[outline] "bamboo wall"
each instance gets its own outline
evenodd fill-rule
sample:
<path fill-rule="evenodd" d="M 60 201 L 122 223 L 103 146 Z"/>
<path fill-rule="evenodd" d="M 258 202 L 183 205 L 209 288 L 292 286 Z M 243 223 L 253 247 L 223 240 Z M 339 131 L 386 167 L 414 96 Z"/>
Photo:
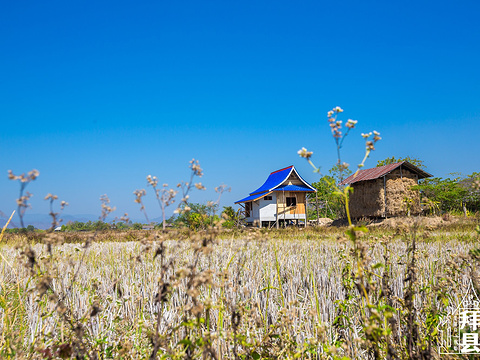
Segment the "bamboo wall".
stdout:
<path fill-rule="evenodd" d="M 287 191 L 283 192 L 279 191 L 275 193 L 277 193 L 277 201 L 278 215 L 286 213 L 289 214 L 305 214 L 305 192 L 295 192 Z M 297 206 L 292 206 L 286 207 L 286 197 L 296 197 L 297 201 Z"/>

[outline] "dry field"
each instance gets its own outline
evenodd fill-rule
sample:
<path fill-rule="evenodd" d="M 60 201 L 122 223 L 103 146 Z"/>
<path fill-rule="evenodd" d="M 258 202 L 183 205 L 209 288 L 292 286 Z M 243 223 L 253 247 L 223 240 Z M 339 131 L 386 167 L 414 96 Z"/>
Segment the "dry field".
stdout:
<path fill-rule="evenodd" d="M 439 337 L 433 331 L 442 313 L 459 301 L 472 278 L 476 284 L 477 271 L 476 259 L 468 253 L 478 247 L 478 235 L 471 223 L 448 227 L 376 227 L 353 243 L 344 237 L 344 229 L 299 231 L 293 230 L 262 232 L 184 234 L 181 240 L 172 240 L 173 234 L 139 232 L 120 235 L 81 235 L 88 240 L 86 247 L 79 235 L 56 235 L 41 239 L 5 238 L 1 247 L 0 278 L 0 354 L 2 358 L 216 358 L 221 359 L 316 358 L 438 358 L 435 347 Z"/>

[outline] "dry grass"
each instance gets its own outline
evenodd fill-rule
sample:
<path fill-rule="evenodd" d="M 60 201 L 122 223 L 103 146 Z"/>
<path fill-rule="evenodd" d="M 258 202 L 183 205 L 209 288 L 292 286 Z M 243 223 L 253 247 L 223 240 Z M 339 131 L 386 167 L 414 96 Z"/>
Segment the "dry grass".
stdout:
<path fill-rule="evenodd" d="M 372 217 L 395 216 L 417 215 L 421 214 L 420 197 L 418 190 L 413 190 L 412 187 L 417 185 L 417 181 L 406 176 L 402 178 L 394 176 L 388 176 L 385 185 L 383 178 L 359 182 L 352 185 L 354 190 L 350 197 L 350 208 L 351 216 L 355 218 L 365 216 Z M 386 200 L 385 197 L 384 185 L 386 192 Z"/>
<path fill-rule="evenodd" d="M 420 195 L 418 190 L 412 190 L 412 187 L 417 186 L 417 181 L 411 178 L 405 177 L 401 178 L 391 178 L 386 181 L 386 188 L 387 198 L 386 207 L 388 216 L 405 216 L 408 212 L 412 215 L 420 214 L 422 210 L 420 203 Z"/>
<path fill-rule="evenodd" d="M 307 358 L 336 353 L 359 358 L 370 358 L 361 343 L 363 325 L 361 296 L 348 300 L 345 288 L 345 267 L 354 260 L 350 255 L 351 246 L 337 230 L 272 232 L 268 239 L 260 232 L 243 234 L 251 239 L 237 239 L 224 233 L 224 239 L 196 245 L 203 237 L 194 237 L 190 240 L 154 240 L 114 242 L 109 241 L 95 242 L 85 249 L 79 243 L 65 243 L 53 247 L 50 254 L 47 245 L 36 243 L 32 247 L 37 265 L 32 268 L 19 253 L 23 250 L 4 244 L 0 250 L 12 266 L 3 261 L 0 266 L 2 334 L 0 342 L 3 357 L 57 358 L 65 346 L 67 358 L 75 352 L 70 346 L 75 330 L 70 328 L 54 294 L 62 298 L 69 319 L 77 319 L 82 325 L 82 343 L 88 357 L 106 358 L 110 357 L 147 358 L 152 354 L 152 338 L 157 321 L 162 338 L 159 354 L 188 359 L 188 351 L 180 343 L 197 331 L 209 345 L 190 346 L 206 355 L 219 358 L 246 357 L 270 353 L 286 359 L 295 354 Z M 476 246 L 476 237 L 471 229 L 460 237 L 440 230 L 435 233 L 424 230 L 419 233 L 418 253 L 416 274 L 419 288 L 440 284 L 444 277 L 452 280 L 445 290 L 455 299 L 467 285 L 469 272 L 452 272 L 455 266 L 460 267 L 462 254 L 466 254 Z M 373 230 L 372 237 L 364 240 L 366 260 L 369 266 L 384 262 L 384 255 L 389 256 L 392 299 L 405 297 L 404 281 L 408 254 L 405 233 L 387 237 L 385 230 Z M 352 331 L 346 332 L 333 323 L 339 314 L 339 304 L 347 300 L 358 310 L 351 313 Z M 159 283 L 168 283 L 171 289 L 166 300 L 159 303 Z M 431 300 L 426 293 L 415 298 L 417 309 L 425 309 Z M 189 330 L 184 321 L 201 318 L 203 322 Z M 384 276 L 384 267 L 373 270 L 380 277 Z M 418 321 L 425 321 L 426 314 L 421 312 Z M 41 285 L 48 274 L 48 286 Z M 281 341 L 271 334 L 282 335 Z M 358 344 L 351 348 L 343 344 Z M 147 234 L 141 231 L 139 238 Z M 158 249 L 163 249 L 160 257 Z"/>

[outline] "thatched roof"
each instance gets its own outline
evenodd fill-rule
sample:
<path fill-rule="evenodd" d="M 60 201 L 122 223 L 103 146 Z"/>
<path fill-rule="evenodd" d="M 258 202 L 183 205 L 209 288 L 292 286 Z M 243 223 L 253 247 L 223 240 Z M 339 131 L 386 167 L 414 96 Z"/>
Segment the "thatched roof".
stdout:
<path fill-rule="evenodd" d="M 418 178 L 421 179 L 434 176 L 413 165 L 406 161 L 396 163 L 369 169 L 359 170 L 358 173 L 354 174 L 350 176 L 346 179 L 341 182 L 340 185 L 344 185 L 356 183 L 361 181 L 372 180 L 377 179 L 384 176 L 388 174 L 396 169 L 401 167 L 407 169 L 413 173 L 418 175 Z"/>

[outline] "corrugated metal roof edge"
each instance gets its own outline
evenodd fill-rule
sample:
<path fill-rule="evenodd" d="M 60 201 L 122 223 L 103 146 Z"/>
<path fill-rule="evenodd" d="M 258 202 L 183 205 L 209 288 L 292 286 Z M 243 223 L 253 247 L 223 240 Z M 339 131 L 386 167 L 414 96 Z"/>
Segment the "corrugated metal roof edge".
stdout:
<path fill-rule="evenodd" d="M 270 175 L 271 175 L 275 173 L 283 171 L 289 168 L 293 168 L 295 166 L 293 165 L 286 167 L 282 169 L 277 170 L 270 173 Z"/>
<path fill-rule="evenodd" d="M 433 175 L 425 171 L 410 163 L 406 161 L 405 161 L 401 163 L 411 170 L 420 174 L 422 177 L 423 178 L 433 177 Z"/>
<path fill-rule="evenodd" d="M 341 181 L 340 185 L 352 184 L 363 181 L 375 180 L 391 172 L 397 168 L 402 164 L 400 163 L 394 163 L 378 167 L 367 169 L 362 169 L 350 176 L 342 182 Z"/>
<path fill-rule="evenodd" d="M 309 190 L 287 190 L 285 191 L 296 192 L 312 192 L 312 193 L 316 191 L 312 190 L 308 189 Z M 280 192 L 285 190 L 283 189 L 276 189 L 271 192 Z"/>
<path fill-rule="evenodd" d="M 292 166 L 272 172 L 273 173 L 270 173 L 269 177 L 273 174 L 283 171 L 284 171 L 290 168 L 290 170 L 283 180 L 281 181 L 275 186 L 265 191 L 271 191 L 282 184 L 290 175 L 292 171 L 292 169 L 295 169 L 293 165 Z M 250 193 L 250 195 L 260 194 L 262 192 L 258 192 L 256 193 Z M 268 179 L 268 177 L 266 181 L 267 183 Z M 264 186 L 262 185 L 260 188 L 261 188 Z"/>
<path fill-rule="evenodd" d="M 359 170 L 359 171 L 353 174 L 346 179 L 339 183 L 339 185 L 350 185 L 358 182 L 378 179 L 379 178 L 391 172 L 400 166 L 404 162 L 398 162 L 400 163 L 395 163 L 382 166 L 373 168 Z M 369 174 L 376 172 L 379 174 L 374 177 L 368 177 Z"/>
<path fill-rule="evenodd" d="M 303 179 L 297 171 L 295 167 L 293 165 L 282 169 L 281 169 L 271 173 L 270 175 L 278 172 L 286 170 L 286 169 L 291 168 L 291 170 L 282 182 L 281 182 L 276 186 L 270 189 L 269 190 L 269 191 L 273 191 L 280 186 L 286 181 L 293 171 L 295 172 L 295 173 L 302 182 L 313 191 L 316 192 L 318 191 L 305 180 Z M 254 193 L 250 194 L 253 195 L 253 194 Z"/>
<path fill-rule="evenodd" d="M 413 172 L 417 173 L 419 175 L 423 178 L 431 177 L 434 176 L 426 172 L 412 164 L 406 161 L 395 163 L 373 168 L 361 170 L 358 173 L 356 177 L 355 174 L 350 176 L 338 184 L 341 185 L 353 184 L 357 182 L 363 181 L 374 180 L 386 175 L 390 173 L 402 165 L 403 165 Z M 376 170 L 380 173 L 378 176 L 374 178 L 363 179 L 365 173 L 372 172 Z M 386 171 L 382 172 L 381 168 L 391 168 Z"/>

